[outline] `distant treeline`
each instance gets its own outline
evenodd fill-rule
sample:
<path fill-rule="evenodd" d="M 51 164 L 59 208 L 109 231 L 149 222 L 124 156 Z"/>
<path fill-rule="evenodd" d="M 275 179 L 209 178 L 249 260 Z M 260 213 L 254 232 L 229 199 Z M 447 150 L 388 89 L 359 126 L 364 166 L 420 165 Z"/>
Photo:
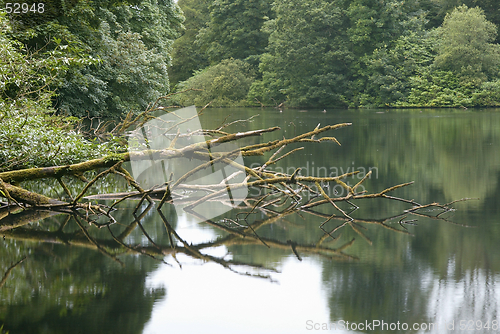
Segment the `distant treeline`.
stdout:
<path fill-rule="evenodd" d="M 500 7 L 496 0 L 424 0 L 416 1 L 376 0 L 179 0 L 178 4 L 185 14 L 185 32 L 173 45 L 173 65 L 169 70 L 172 83 L 177 84 L 176 89 L 201 88 L 205 91 L 182 95 L 180 103 L 202 105 L 210 101 L 215 105 L 278 105 L 283 102 L 290 107 L 395 107 L 500 106 L 500 49 L 497 31 L 500 20 Z"/>
<path fill-rule="evenodd" d="M 190 88 L 204 89 L 178 95 L 174 103 L 204 105 L 212 100 L 212 105 L 285 105 L 291 107 L 323 107 L 488 106 L 500 106 L 500 51 L 498 33 L 500 10 L 497 0 L 411 0 L 178 0 L 65 0 L 44 1 L 44 7 L 25 6 L 17 13 L 0 0 L 0 38 L 5 41 L 0 47 L 0 109 L 26 98 L 47 103 L 50 94 L 50 107 L 62 114 L 78 116 L 120 116 L 130 111 L 137 113 L 143 111 L 150 102 L 165 94 Z"/>

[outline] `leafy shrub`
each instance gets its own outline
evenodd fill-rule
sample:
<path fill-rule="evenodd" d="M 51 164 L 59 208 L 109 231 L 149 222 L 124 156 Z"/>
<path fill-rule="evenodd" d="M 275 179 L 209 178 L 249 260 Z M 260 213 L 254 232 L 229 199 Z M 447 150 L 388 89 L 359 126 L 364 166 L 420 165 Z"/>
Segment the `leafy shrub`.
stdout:
<path fill-rule="evenodd" d="M 52 121 L 58 122 L 57 126 L 50 125 L 50 117 L 43 114 L 28 113 L 18 110 L 9 109 L 10 117 L 4 117 L 0 123 L 0 171 L 24 168 L 71 164 L 94 158 L 105 156 L 119 149 L 116 143 L 102 143 L 85 139 L 83 135 L 71 129 L 72 125 L 68 123 L 66 128 L 61 128 L 61 118 Z"/>
<path fill-rule="evenodd" d="M 178 90 L 181 91 L 187 89 L 200 89 L 203 91 L 192 91 L 180 94 L 178 102 L 183 105 L 192 105 L 203 106 L 212 101 L 212 106 L 224 106 L 247 105 L 246 96 L 255 77 L 248 64 L 241 60 L 227 59 L 218 64 L 196 72 L 192 77 L 178 85 Z"/>
<path fill-rule="evenodd" d="M 486 82 L 481 85 L 481 89 L 479 91 L 472 94 L 472 104 L 479 106 L 500 106 L 500 80 L 497 80 L 493 82 Z"/>

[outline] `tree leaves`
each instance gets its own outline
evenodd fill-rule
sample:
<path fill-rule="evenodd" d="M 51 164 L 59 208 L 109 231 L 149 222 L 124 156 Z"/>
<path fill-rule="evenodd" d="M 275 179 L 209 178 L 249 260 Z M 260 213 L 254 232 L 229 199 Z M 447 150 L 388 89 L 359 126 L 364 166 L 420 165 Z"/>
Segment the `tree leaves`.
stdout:
<path fill-rule="evenodd" d="M 207 103 L 212 102 L 212 106 L 247 104 L 245 100 L 255 75 L 248 64 L 241 60 L 227 59 L 218 64 L 197 72 L 189 79 L 179 84 L 179 89 L 200 89 L 204 91 L 200 92 L 194 91 L 181 94 L 179 102 L 184 105 L 189 105 L 194 104 L 200 106 L 206 105 Z"/>
<path fill-rule="evenodd" d="M 79 116 L 90 115 L 110 115 L 118 116 L 131 110 L 138 112 L 145 109 L 148 103 L 170 91 L 167 69 L 171 60 L 170 55 L 172 42 L 178 35 L 183 17 L 179 8 L 173 0 L 151 0 L 111 1 L 98 0 L 94 1 L 80 1 L 67 6 L 62 6 L 54 16 L 45 16 L 28 27 L 17 24 L 15 37 L 35 50 L 46 43 L 46 53 L 37 55 L 41 60 L 56 56 L 60 59 L 59 68 L 53 69 L 67 71 L 67 75 L 57 82 L 58 96 L 56 107 L 68 113 Z"/>
<path fill-rule="evenodd" d="M 492 43 L 495 39 L 497 34 L 497 27 L 492 23 L 487 20 L 483 10 L 478 7 L 474 8 L 469 8 L 464 5 L 455 9 L 451 14 L 447 14 L 442 25 L 438 30 L 440 38 L 440 42 L 437 46 L 438 54 L 435 59 L 435 63 L 436 67 L 447 70 L 451 70 L 459 75 L 486 80 L 499 74 L 500 60 L 500 46 Z"/>

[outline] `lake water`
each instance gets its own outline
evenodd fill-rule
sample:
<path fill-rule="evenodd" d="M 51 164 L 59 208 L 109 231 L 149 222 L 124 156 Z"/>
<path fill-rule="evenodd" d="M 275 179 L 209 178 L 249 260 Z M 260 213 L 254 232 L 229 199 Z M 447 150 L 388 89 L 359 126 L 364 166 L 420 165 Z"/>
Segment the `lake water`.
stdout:
<path fill-rule="evenodd" d="M 206 256 L 204 261 L 184 253 L 165 255 L 164 263 L 145 255 L 127 254 L 115 256 L 105 245 L 98 249 L 89 244 L 76 222 L 63 215 L 45 218 L 14 230 L 2 231 L 0 268 L 2 276 L 16 262 L 26 257 L 22 263 L 13 268 L 0 289 L 0 322 L 9 333 L 274 333 L 499 333 L 500 302 L 500 110 L 424 109 L 404 110 L 302 110 L 240 109 L 207 109 L 201 117 L 203 128 L 217 128 L 229 113 L 228 122 L 258 115 L 247 122 L 236 123 L 225 129 L 233 132 L 280 126 L 280 131 L 246 139 L 245 145 L 292 136 L 313 130 L 316 126 L 348 122 L 353 125 L 326 134 L 338 138 L 341 146 L 332 142 L 293 144 L 288 148 L 305 147 L 268 168 L 272 170 L 290 172 L 301 166 L 301 176 L 334 176 L 354 170 L 373 173 L 358 190 L 377 192 L 394 185 L 414 181 L 413 185 L 395 190 L 392 195 L 424 204 L 436 202 L 443 204 L 464 198 L 475 198 L 450 205 L 457 210 L 435 217 L 440 211 L 433 207 L 415 214 L 399 215 L 412 206 L 401 202 L 382 199 L 352 201 L 360 208 L 351 213 L 352 217 L 365 222 L 355 225 L 361 234 L 347 226 L 335 232 L 336 240 L 323 236 L 342 222 L 333 219 L 319 227 L 335 210 L 330 206 L 319 207 L 315 213 L 295 212 L 271 221 L 261 212 L 253 217 L 253 222 L 267 222 L 256 232 L 262 239 L 276 241 L 267 246 L 258 242 L 236 242 L 222 228 L 197 221 L 167 205 L 163 212 L 178 235 Z M 154 209 L 142 216 L 142 226 L 157 245 L 170 245 L 164 223 Z M 133 219 L 132 210 L 138 201 L 129 200 L 116 215 L 116 231 L 122 231 Z M 355 239 L 342 255 L 319 253 L 292 245 L 320 245 L 337 248 Z M 137 227 L 126 239 L 127 244 L 155 248 Z M 89 229 L 96 240 L 112 240 L 108 229 L 94 230 Z M 268 159 L 268 154 L 263 157 L 245 157 L 245 165 L 251 167 Z M 361 179 L 357 174 L 343 180 L 351 187 Z M 341 193 L 344 189 L 333 184 L 326 190 Z M 352 205 L 344 202 L 341 208 L 350 212 Z"/>

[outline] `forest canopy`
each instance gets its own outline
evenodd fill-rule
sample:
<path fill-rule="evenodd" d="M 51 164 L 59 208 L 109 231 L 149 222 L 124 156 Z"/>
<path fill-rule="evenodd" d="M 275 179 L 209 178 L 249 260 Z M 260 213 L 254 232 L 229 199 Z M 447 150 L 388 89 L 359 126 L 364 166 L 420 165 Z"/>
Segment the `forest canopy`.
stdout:
<path fill-rule="evenodd" d="M 257 73 L 244 100 L 233 100 L 233 105 L 277 105 L 284 102 L 291 107 L 436 107 L 500 106 L 499 92 L 500 84 L 500 50 L 498 39 L 499 7 L 492 1 L 425 0 L 408 2 L 393 0 L 372 1 L 366 0 L 311 0 L 301 1 L 295 0 L 225 1 L 179 0 L 178 4 L 187 13 L 185 34 L 173 43 L 173 53 L 184 57 L 174 58 L 170 73 L 178 87 L 201 88 L 202 73 L 228 59 L 238 59 L 248 63 Z M 203 104 L 209 102 L 198 98 L 195 103 Z"/>
<path fill-rule="evenodd" d="M 25 53 L 33 53 L 35 58 L 45 58 L 48 52 L 56 50 L 67 59 L 65 73 L 58 73 L 57 80 L 53 81 L 50 88 L 57 93 L 53 99 L 53 106 L 59 111 L 76 116 L 119 116 L 132 110 L 136 112 L 146 109 L 147 104 L 170 91 L 167 69 L 171 64 L 171 47 L 173 40 L 179 36 L 184 18 L 180 9 L 173 0 L 141 0 L 119 1 L 87 0 L 70 1 L 55 0 L 44 2 L 44 13 L 32 12 L 15 14 L 11 13 L 7 14 L 11 28 L 10 32 L 1 31 L 6 37 L 25 46 Z M 87 59 L 94 59 L 93 63 L 88 63 Z M 0 8 L 5 8 L 4 0 Z"/>
<path fill-rule="evenodd" d="M 88 0 L 46 1 L 43 13 L 6 14 L 9 28 L 1 31 L 2 38 L 18 46 L 19 54 L 46 63 L 58 58 L 57 66 L 43 66 L 40 73 L 50 78 L 50 83 L 43 87 L 52 92 L 49 102 L 51 108 L 60 114 L 75 116 L 103 116 L 116 118 L 131 112 L 138 114 L 160 96 L 187 89 L 203 89 L 203 93 L 183 95 L 172 101 L 181 105 L 195 104 L 201 106 L 211 102 L 213 106 L 275 106 L 283 104 L 289 107 L 347 107 L 352 108 L 375 107 L 463 107 L 500 105 L 500 53 L 498 30 L 500 10 L 495 0 L 425 0 L 413 1 L 389 0 L 303 0 L 139 0 L 117 1 Z M 16 92 L 11 83 L 4 93 L 10 96 Z"/>

